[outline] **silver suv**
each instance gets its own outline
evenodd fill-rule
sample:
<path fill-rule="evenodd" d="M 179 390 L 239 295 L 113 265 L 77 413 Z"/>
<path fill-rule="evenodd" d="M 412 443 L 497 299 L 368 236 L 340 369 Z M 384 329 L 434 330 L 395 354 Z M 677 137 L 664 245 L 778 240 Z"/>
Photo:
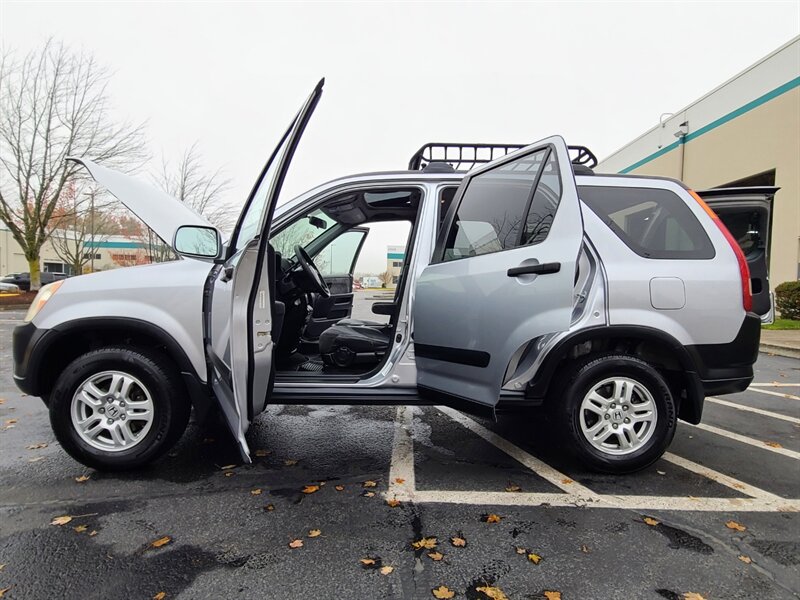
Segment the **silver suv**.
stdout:
<path fill-rule="evenodd" d="M 653 463 L 671 443 L 678 419 L 699 423 L 706 395 L 743 391 L 752 380 L 762 320 L 771 316 L 766 254 L 773 189 L 711 190 L 704 199 L 677 180 L 592 173 L 596 158 L 584 147 L 569 148 L 557 135 L 526 146 L 429 144 L 413 156 L 409 170 L 356 175 L 331 181 L 278 206 L 282 184 L 293 154 L 322 91 L 321 81 L 289 126 L 257 180 L 230 239 L 223 245 L 218 231 L 184 205 L 124 175 L 79 158 L 89 172 L 165 240 L 182 260 L 82 276 L 44 286 L 14 337 L 15 378 L 20 389 L 45 401 L 58 442 L 78 461 L 101 470 L 141 467 L 166 451 L 183 435 L 192 407 L 200 416 L 216 405 L 230 427 L 244 461 L 250 462 L 247 428 L 268 403 L 361 404 L 444 404 L 493 416 L 499 410 L 543 405 L 570 450 L 594 469 L 628 473 Z M 352 320 L 353 270 L 370 224 L 405 222 L 410 231 L 394 295 L 371 306 L 377 320 Z M 718 215 L 738 234 L 735 239 Z"/>

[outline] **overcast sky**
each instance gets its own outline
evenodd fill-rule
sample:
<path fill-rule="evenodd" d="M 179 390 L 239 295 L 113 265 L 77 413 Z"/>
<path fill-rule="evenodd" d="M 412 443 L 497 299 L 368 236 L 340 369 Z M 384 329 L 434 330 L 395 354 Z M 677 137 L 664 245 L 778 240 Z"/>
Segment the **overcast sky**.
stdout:
<path fill-rule="evenodd" d="M 325 92 L 297 152 L 284 189 L 284 200 L 326 180 L 357 172 L 403 168 L 414 151 L 426 141 L 531 142 L 557 132 L 570 143 L 589 145 L 601 159 L 657 123 L 661 113 L 676 111 L 800 33 L 800 2 L 616 3 L 447 4 L 417 3 L 300 4 L 242 3 L 18 3 L 0 0 L 0 31 L 3 47 L 27 51 L 51 37 L 91 51 L 114 71 L 110 92 L 119 114 L 134 121 L 146 121 L 153 155 L 178 156 L 196 140 L 209 167 L 222 166 L 234 182 L 228 199 L 240 206 L 261 166 L 296 110 L 321 76 L 326 77 Z M 402 242 L 389 236 L 365 246 L 366 270 L 383 270 L 385 245 Z"/>

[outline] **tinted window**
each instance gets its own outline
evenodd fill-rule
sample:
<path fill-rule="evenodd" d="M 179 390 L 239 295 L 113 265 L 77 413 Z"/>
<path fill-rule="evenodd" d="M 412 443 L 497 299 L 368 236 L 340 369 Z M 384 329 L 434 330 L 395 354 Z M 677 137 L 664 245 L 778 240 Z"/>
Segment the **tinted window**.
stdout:
<path fill-rule="evenodd" d="M 766 244 L 763 233 L 766 228 L 766 213 L 758 210 L 727 209 L 714 207 L 714 209 L 729 231 L 737 241 L 744 253 L 748 257 L 765 248 Z"/>
<path fill-rule="evenodd" d="M 579 196 L 615 233 L 631 250 L 644 257 L 658 259 L 706 259 L 714 257 L 715 251 L 703 227 L 682 199 L 671 191 L 660 189 L 580 186 Z"/>
<path fill-rule="evenodd" d="M 515 248 L 522 244 L 539 243 L 547 236 L 560 197 L 560 184 L 555 156 L 549 159 L 550 149 L 543 149 L 502 165 L 476 176 L 469 182 L 457 209 L 455 219 L 447 235 L 443 260 L 447 261 L 470 257 Z"/>

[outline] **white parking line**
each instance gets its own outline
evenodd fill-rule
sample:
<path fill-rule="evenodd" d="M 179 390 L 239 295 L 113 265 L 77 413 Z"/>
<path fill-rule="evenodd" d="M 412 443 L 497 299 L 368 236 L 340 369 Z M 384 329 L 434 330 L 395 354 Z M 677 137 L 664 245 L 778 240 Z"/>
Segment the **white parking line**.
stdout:
<path fill-rule="evenodd" d="M 796 400 L 800 400 L 800 397 L 795 395 L 777 392 L 765 389 L 755 388 L 751 386 L 748 390 L 760 393 L 788 399 Z"/>
<path fill-rule="evenodd" d="M 409 406 L 398 406 L 394 424 L 395 430 L 389 477 L 390 481 L 387 494 L 387 498 L 409 501 L 413 499 L 415 491 L 415 474 L 412 430 L 413 418 L 413 408 Z"/>
<path fill-rule="evenodd" d="M 682 468 L 700 475 L 706 478 L 755 498 L 773 501 L 783 500 L 780 496 L 771 493 L 704 466 L 669 452 L 666 452 L 662 457 L 664 460 Z"/>
<path fill-rule="evenodd" d="M 793 417 L 757 408 L 739 404 L 713 397 L 707 397 L 706 401 L 732 408 L 742 411 L 749 412 L 789 422 L 795 424 L 800 424 L 800 418 Z"/>
<path fill-rule="evenodd" d="M 725 437 L 746 444 L 795 459 L 800 459 L 800 452 L 793 451 L 782 447 L 769 445 L 772 442 L 766 442 L 745 436 L 703 423 L 697 424 L 687 424 L 687 425 Z"/>
<path fill-rule="evenodd" d="M 774 382 L 776 383 L 754 383 L 750 384 L 750 387 L 800 387 L 800 383 L 780 383 Z"/>

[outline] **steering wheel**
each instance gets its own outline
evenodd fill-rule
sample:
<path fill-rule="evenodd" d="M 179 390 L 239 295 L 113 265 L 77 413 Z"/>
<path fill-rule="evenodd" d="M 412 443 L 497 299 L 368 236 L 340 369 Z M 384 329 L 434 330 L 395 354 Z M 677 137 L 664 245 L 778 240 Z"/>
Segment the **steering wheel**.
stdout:
<path fill-rule="evenodd" d="M 295 245 L 295 253 L 298 263 L 311 282 L 315 289 L 310 291 L 320 294 L 324 298 L 330 297 L 330 290 L 312 259 L 301 245 Z"/>

